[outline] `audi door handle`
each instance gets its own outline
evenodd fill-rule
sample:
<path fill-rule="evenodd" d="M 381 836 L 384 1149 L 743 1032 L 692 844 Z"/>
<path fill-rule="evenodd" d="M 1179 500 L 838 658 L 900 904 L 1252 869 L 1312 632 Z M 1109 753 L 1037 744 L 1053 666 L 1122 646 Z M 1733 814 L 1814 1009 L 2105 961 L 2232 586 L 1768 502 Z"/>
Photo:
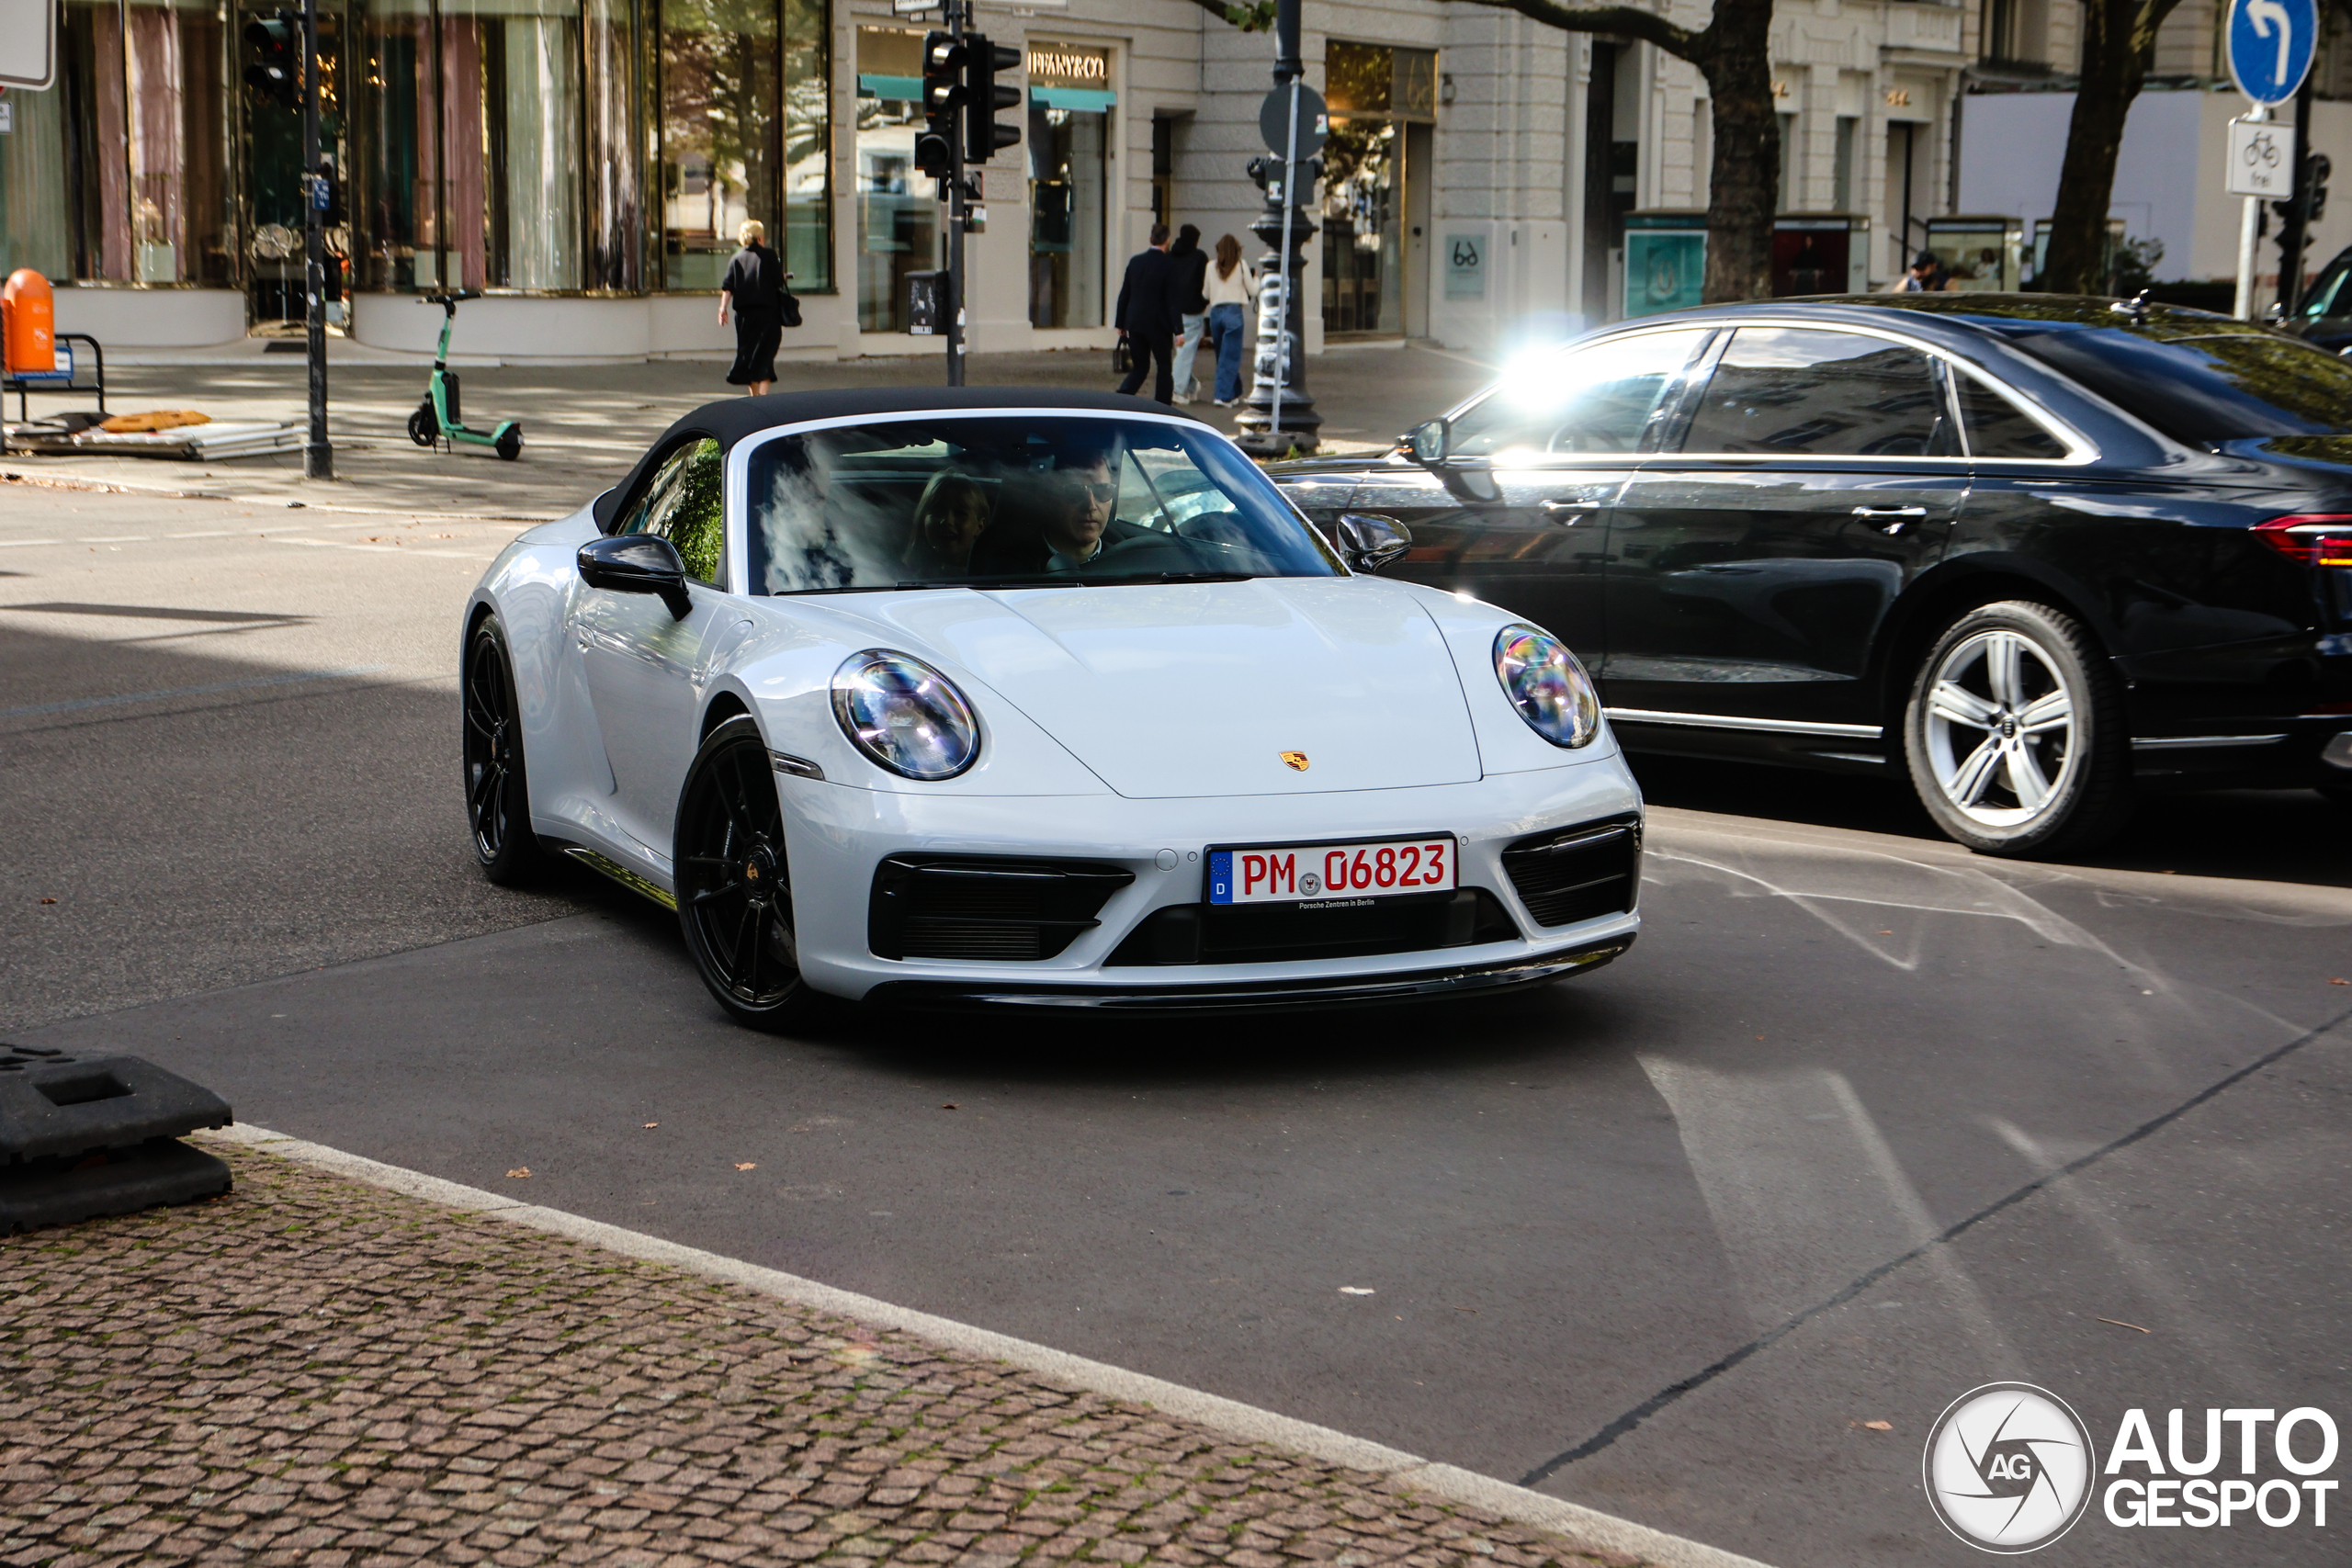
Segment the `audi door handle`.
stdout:
<path fill-rule="evenodd" d="M 1539 510 L 1547 515 L 1556 517 L 1568 513 L 1585 513 L 1599 510 L 1601 503 L 1591 500 L 1566 502 L 1547 499 L 1539 502 Z M 1565 517 L 1565 523 L 1571 526 L 1577 519 L 1574 515 Z"/>
<path fill-rule="evenodd" d="M 1892 519 L 1882 525 L 1881 531 L 1887 536 L 1900 536 L 1909 525 L 1910 520 L 1923 518 L 1928 514 L 1927 508 L 1919 506 L 1899 507 L 1880 507 L 1858 506 L 1853 509 L 1853 516 L 1873 519 Z"/>

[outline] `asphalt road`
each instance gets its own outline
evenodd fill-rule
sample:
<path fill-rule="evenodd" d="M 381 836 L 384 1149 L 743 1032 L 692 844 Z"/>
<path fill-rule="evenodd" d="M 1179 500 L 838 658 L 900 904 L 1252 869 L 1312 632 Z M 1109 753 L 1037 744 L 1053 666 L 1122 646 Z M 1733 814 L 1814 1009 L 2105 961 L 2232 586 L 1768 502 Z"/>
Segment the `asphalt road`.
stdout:
<path fill-rule="evenodd" d="M 2126 1408 L 2180 1408 L 2320 1406 L 2352 1427 L 2352 1313 L 2345 1293 L 2352 1168 L 2352 822 L 2308 793 L 2188 797 L 2150 805 L 2127 839 L 2092 864 L 2023 866 L 1974 858 L 1940 840 L 1894 786 L 1734 767 L 1645 766 L 1653 808 L 1645 936 L 1617 965 L 1551 991 L 1478 1004 L 1212 1025 L 855 1017 L 819 1038 L 777 1040 L 734 1030 L 700 991 L 667 916 L 599 883 L 561 875 L 527 896 L 487 887 L 470 870 L 456 781 L 455 615 L 465 588 L 511 528 L 8 488 L 0 502 L 0 1031 L 21 1043 L 144 1055 L 225 1092 L 243 1120 L 462 1180 L 571 1209 L 1208 1389 L 1491 1473 L 1785 1565 L 1980 1562 L 1933 1520 L 1919 1493 L 1920 1442 L 1945 1404 L 1984 1381 L 2022 1378 L 2061 1393 L 2108 1445 Z M 2342 1562 L 2343 1497 L 2327 1526 L 2124 1531 L 2092 1514 L 2051 1556 L 2074 1563 Z"/>

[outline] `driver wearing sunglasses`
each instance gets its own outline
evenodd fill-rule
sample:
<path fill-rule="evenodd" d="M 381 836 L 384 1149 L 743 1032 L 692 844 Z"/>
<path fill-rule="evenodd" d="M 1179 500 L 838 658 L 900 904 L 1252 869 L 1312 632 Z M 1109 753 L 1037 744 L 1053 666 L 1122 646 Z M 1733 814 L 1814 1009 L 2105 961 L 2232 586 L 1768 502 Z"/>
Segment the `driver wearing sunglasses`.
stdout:
<path fill-rule="evenodd" d="M 1049 502 L 1041 530 L 1050 553 L 1046 570 L 1052 572 L 1074 572 L 1101 552 L 1102 536 L 1111 520 L 1117 494 L 1112 453 L 1104 447 L 1065 449 L 1057 461 Z"/>

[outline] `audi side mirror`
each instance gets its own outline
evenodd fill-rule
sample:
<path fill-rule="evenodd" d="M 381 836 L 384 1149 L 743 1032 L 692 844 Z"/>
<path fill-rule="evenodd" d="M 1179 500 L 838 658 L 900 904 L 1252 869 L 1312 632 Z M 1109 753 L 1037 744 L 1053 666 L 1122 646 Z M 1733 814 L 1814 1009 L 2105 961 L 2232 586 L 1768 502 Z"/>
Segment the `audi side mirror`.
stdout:
<path fill-rule="evenodd" d="M 1434 468 L 1445 463 L 1450 445 L 1450 426 L 1448 421 L 1441 418 L 1425 422 L 1410 429 L 1403 439 L 1407 453 L 1414 462 L 1427 468 Z"/>
<path fill-rule="evenodd" d="M 652 535 L 627 535 L 594 539 L 579 547 L 575 562 L 582 579 L 588 586 L 613 592 L 658 595 L 677 620 L 689 615 L 693 604 L 686 589 L 683 560 L 669 540 Z"/>
<path fill-rule="evenodd" d="M 1411 535 L 1402 525 L 1383 516 L 1345 513 L 1338 519 L 1338 540 L 1340 555 L 1351 570 L 1374 574 L 1405 554 L 1411 546 Z"/>

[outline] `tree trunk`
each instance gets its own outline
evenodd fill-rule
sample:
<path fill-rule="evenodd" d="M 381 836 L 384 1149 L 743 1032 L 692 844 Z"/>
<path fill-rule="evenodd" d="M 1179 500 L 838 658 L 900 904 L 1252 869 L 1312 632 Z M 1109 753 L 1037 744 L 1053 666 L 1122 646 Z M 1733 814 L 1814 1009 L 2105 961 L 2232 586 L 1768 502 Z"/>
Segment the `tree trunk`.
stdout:
<path fill-rule="evenodd" d="M 2156 27 L 2172 7 L 2170 2 L 2143 6 L 2140 0 L 2086 0 L 2083 7 L 2082 66 L 2051 225 L 2050 242 L 2035 287 L 2044 292 L 2095 295 L 2107 292 L 2107 226 L 2112 183 L 2128 113 L 2142 86 Z"/>
<path fill-rule="evenodd" d="M 1770 297 L 1772 238 L 1781 156 L 1779 118 L 1772 91 L 1770 40 L 1772 0 L 1717 0 L 1705 58 L 1694 60 L 1708 82 L 1711 94 L 1713 148 L 1708 213 L 1709 241 L 1702 298 L 1709 303 Z"/>

